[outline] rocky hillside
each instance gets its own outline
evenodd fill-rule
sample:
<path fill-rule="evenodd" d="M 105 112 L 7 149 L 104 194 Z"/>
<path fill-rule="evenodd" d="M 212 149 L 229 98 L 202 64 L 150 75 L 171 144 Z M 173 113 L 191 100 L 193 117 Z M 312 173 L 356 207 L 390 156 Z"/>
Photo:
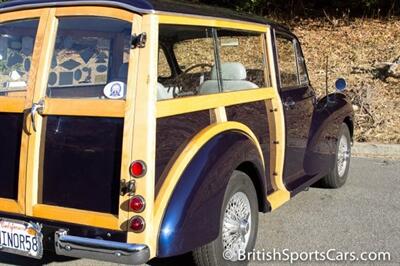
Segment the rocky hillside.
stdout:
<path fill-rule="evenodd" d="M 342 23 L 337 20 L 335 24 L 327 21 L 302 20 L 295 23 L 291 23 L 290 27 L 300 38 L 306 59 L 311 81 L 320 96 L 325 93 L 325 74 L 326 56 L 329 58 L 329 90 L 334 91 L 334 81 L 341 76 L 347 80 L 349 86 L 346 94 L 351 98 L 355 108 L 356 120 L 355 140 L 363 142 L 400 143 L 400 20 L 383 21 L 359 19 L 351 22 Z"/>

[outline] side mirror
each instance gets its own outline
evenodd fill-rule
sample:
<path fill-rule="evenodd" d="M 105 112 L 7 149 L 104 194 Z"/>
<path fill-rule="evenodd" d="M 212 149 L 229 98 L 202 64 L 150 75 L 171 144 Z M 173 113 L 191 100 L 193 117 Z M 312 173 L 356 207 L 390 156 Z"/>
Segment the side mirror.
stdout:
<path fill-rule="evenodd" d="M 347 85 L 346 80 L 342 78 L 340 78 L 335 82 L 335 86 L 338 91 L 342 92 L 346 89 Z"/>

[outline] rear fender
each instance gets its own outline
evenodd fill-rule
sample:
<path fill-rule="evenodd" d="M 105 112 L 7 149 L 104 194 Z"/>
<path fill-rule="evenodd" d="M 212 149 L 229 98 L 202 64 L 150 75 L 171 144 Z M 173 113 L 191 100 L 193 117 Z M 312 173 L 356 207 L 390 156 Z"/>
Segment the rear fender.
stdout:
<path fill-rule="evenodd" d="M 197 152 L 192 158 L 180 177 L 169 200 L 160 228 L 157 257 L 168 257 L 183 254 L 205 244 L 211 242 L 219 236 L 219 227 L 224 194 L 232 172 L 245 162 L 251 163 L 259 174 L 256 178 L 262 186 L 260 192 L 265 200 L 266 190 L 264 160 L 257 140 L 245 132 L 231 128 L 231 129 L 219 133 L 208 140 L 205 144 L 198 148 Z M 228 122 L 224 124 L 232 123 L 242 125 L 235 122 Z M 262 201 L 266 204 L 266 200 Z"/>

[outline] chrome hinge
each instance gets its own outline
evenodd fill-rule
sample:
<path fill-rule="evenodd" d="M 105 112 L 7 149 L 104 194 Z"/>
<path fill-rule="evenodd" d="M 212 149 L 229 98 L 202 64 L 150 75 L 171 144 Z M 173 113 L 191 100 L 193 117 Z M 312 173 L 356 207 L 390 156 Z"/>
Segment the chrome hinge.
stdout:
<path fill-rule="evenodd" d="M 121 196 L 125 196 L 127 193 L 129 196 L 133 196 L 136 190 L 136 188 L 135 181 L 133 180 L 125 181 L 127 180 L 123 179 L 120 184 L 120 194 Z"/>
<path fill-rule="evenodd" d="M 30 113 L 32 125 L 33 130 L 36 132 L 36 122 L 35 117 L 37 113 L 41 115 L 43 113 L 44 107 L 44 100 L 41 100 L 37 103 L 33 103 L 32 107 L 31 108 Z"/>
<path fill-rule="evenodd" d="M 131 41 L 132 49 L 140 48 L 144 48 L 146 44 L 147 40 L 147 34 L 144 32 L 138 35 L 133 35 Z"/>

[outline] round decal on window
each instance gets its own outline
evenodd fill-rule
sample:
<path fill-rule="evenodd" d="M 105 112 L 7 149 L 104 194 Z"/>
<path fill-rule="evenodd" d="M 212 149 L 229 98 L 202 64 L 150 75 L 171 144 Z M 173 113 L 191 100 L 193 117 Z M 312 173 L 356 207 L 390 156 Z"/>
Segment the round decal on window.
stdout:
<path fill-rule="evenodd" d="M 113 81 L 115 82 L 110 82 L 110 83 L 106 85 L 103 91 L 104 95 L 109 99 L 123 99 L 125 96 L 126 83 L 119 81 Z"/>

